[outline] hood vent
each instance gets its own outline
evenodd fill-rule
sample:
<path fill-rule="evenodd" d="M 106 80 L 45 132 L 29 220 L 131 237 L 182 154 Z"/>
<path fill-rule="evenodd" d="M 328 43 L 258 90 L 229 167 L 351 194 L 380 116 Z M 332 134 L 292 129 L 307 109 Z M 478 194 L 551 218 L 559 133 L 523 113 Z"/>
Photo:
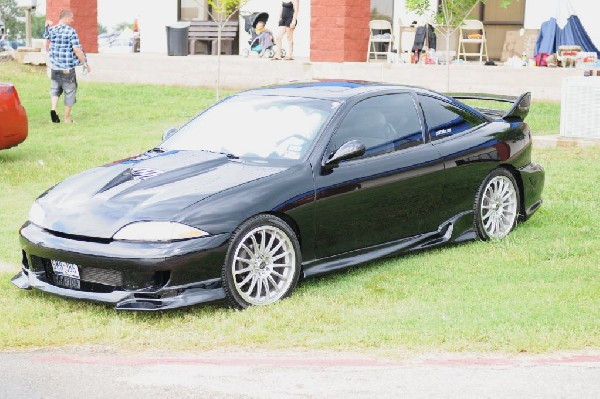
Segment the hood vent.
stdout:
<path fill-rule="evenodd" d="M 131 170 L 131 174 L 133 178 L 133 180 L 146 180 L 150 178 L 155 177 L 164 173 L 164 171 L 155 169 L 143 168 L 135 168 Z"/>

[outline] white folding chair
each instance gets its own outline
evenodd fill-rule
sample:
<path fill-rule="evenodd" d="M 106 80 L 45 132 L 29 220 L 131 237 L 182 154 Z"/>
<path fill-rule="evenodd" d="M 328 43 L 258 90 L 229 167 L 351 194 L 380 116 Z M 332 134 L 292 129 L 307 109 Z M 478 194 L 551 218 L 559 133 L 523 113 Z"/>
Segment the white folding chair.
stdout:
<path fill-rule="evenodd" d="M 482 22 L 478 20 L 467 19 L 459 29 L 459 38 L 457 59 L 461 57 L 466 61 L 468 57 L 479 57 L 479 61 L 481 64 L 484 53 L 487 62 L 488 60 L 487 40 L 484 26 Z M 479 44 L 479 52 L 467 52 L 464 44 Z M 480 37 L 474 38 L 476 37 L 469 38 L 468 35 L 480 35 Z"/>
<path fill-rule="evenodd" d="M 377 61 L 377 55 L 386 55 L 389 60 L 394 40 L 391 22 L 384 20 L 371 20 L 369 23 L 370 32 L 369 43 L 367 58 L 367 62 L 370 62 L 371 55 L 374 55 Z M 380 44 L 383 44 L 383 49 L 377 49 Z"/>

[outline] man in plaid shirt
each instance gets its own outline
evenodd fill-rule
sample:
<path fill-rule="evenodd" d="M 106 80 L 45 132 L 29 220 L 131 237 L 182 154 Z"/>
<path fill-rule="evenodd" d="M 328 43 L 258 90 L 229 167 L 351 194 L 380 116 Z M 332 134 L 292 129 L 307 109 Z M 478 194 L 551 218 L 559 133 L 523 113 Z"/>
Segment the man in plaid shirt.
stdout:
<path fill-rule="evenodd" d="M 51 109 L 50 113 L 52 122 L 59 123 L 60 119 L 56 113 L 56 109 L 60 95 L 64 92 L 65 96 L 64 100 L 65 108 L 65 122 L 73 122 L 71 115 L 71 108 L 76 103 L 77 81 L 75 71 L 75 66 L 83 65 L 84 72 L 89 72 L 90 70 L 85 54 L 82 49 L 77 32 L 71 25 L 74 19 L 72 10 L 66 9 L 61 11 L 59 23 L 53 27 L 51 22 L 47 21 L 44 36 L 49 44 L 49 56 L 51 71 L 51 82 L 50 86 L 51 104 Z"/>

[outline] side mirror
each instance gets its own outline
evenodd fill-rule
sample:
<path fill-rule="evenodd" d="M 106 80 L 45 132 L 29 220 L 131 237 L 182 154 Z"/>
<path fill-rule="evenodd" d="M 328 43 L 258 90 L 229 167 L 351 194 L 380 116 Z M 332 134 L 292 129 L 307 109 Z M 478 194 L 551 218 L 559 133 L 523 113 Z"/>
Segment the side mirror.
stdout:
<path fill-rule="evenodd" d="M 327 168 L 334 168 L 342 161 L 363 156 L 366 150 L 365 145 L 361 142 L 357 140 L 352 140 L 344 144 L 332 154 L 328 160 L 326 160 L 323 166 Z"/>
<path fill-rule="evenodd" d="M 173 127 L 171 127 L 165 131 L 162 137 L 162 140 L 165 141 L 174 135 L 178 130 L 177 128 Z"/>

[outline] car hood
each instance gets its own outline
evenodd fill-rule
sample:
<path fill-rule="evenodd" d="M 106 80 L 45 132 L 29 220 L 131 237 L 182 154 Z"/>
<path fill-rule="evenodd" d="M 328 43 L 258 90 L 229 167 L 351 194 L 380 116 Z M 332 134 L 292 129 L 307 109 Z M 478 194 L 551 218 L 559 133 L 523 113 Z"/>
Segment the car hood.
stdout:
<path fill-rule="evenodd" d="M 282 171 L 285 168 L 250 164 L 230 159 L 225 155 L 199 151 L 177 151 L 163 152 L 151 151 L 140 156 L 93 169 L 74 176 L 62 182 L 43 195 L 37 200 L 44 211 L 43 227 L 50 230 L 72 235 L 109 239 L 123 226 L 135 221 L 160 220 L 179 221 L 186 216 L 184 210 L 195 203 L 214 194 Z"/>

